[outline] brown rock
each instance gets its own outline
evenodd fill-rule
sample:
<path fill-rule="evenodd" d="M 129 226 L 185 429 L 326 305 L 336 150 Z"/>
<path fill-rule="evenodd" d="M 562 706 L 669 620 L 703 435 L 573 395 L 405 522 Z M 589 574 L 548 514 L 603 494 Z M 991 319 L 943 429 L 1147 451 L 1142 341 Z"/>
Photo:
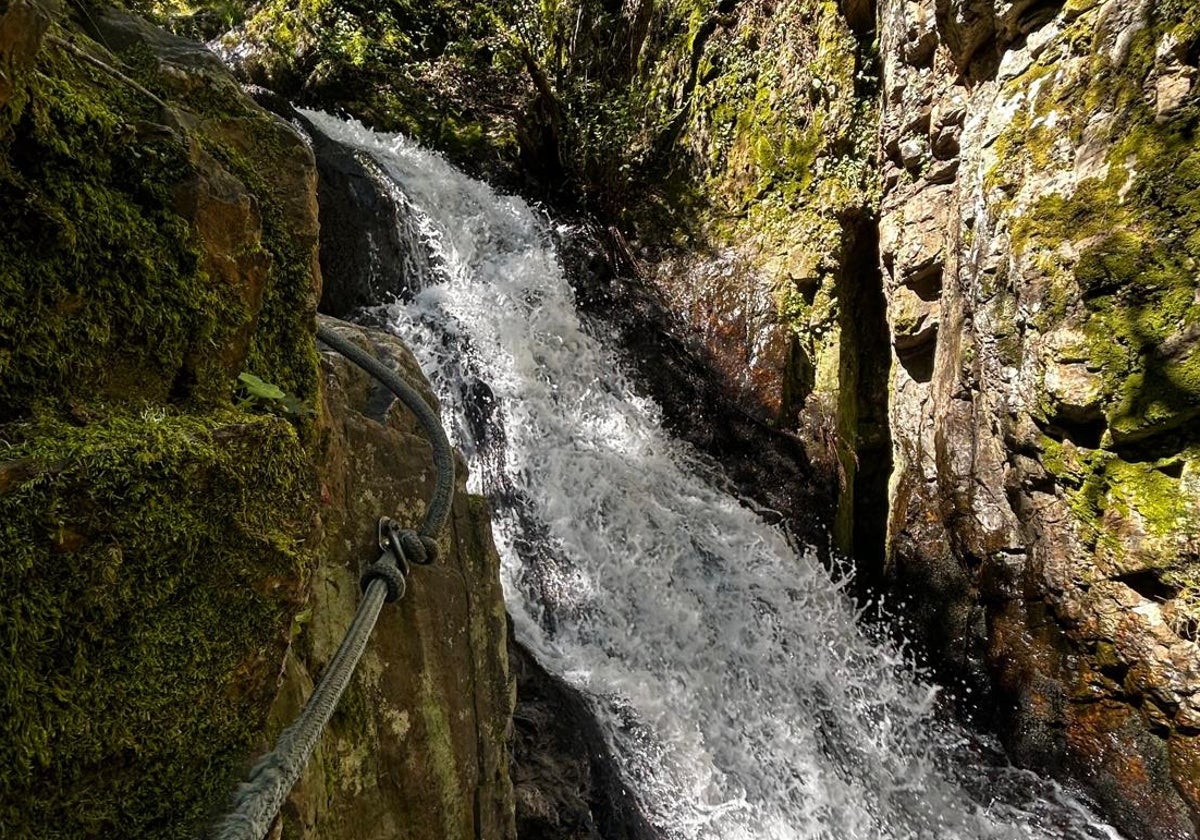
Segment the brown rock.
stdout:
<path fill-rule="evenodd" d="M 381 840 L 401 835 L 411 838 L 514 838 L 513 791 L 508 772 L 508 743 L 514 691 L 508 668 L 506 617 L 486 504 L 464 492 L 465 472 L 461 465 L 449 526 L 439 538 L 439 559 L 431 566 L 414 567 L 405 599 L 385 607 L 368 649 L 320 747 L 282 812 L 286 837 Z M 410 527 L 418 526 L 435 480 L 428 442 L 410 414 L 397 402 L 378 412 L 380 387 L 368 375 L 331 351 L 321 357 L 326 390 L 321 420 L 325 428 L 321 472 L 328 499 L 321 563 L 314 573 L 309 604 L 284 667 L 284 679 L 272 715 L 281 724 L 293 717 L 313 678 L 333 655 L 359 601 L 359 571 L 377 558 L 376 527 L 379 515 L 390 515 Z M 395 337 L 326 319 L 328 323 L 393 366 L 435 405 L 430 389 L 409 351 Z"/>
<path fill-rule="evenodd" d="M 1200 734 L 1174 734 L 1169 741 L 1169 760 L 1172 776 L 1178 789 L 1191 810 L 1193 822 L 1200 818 Z"/>
<path fill-rule="evenodd" d="M 1150 164 L 1119 159 L 1114 150 L 1133 127 L 1150 132 L 1194 112 L 1194 47 L 1177 36 L 1179 20 L 1155 20 L 1147 5 L 1081 0 L 1064 5 L 978 0 L 883 0 L 879 11 L 883 85 L 880 144 L 896 165 L 917 162 L 916 147 L 904 152 L 904 128 L 928 108 L 930 149 L 936 164 L 886 179 L 880 222 L 880 243 L 893 337 L 893 391 L 889 407 L 897 473 L 892 480 L 889 560 L 899 589 L 921 599 L 911 612 L 948 679 L 978 677 L 970 659 L 986 649 L 987 677 L 1014 709 L 1004 734 L 1019 760 L 1087 782 L 1124 831 L 1137 838 L 1196 837 L 1194 794 L 1165 756 L 1173 738 L 1194 736 L 1199 658 L 1192 621 L 1180 611 L 1179 582 L 1195 580 L 1192 491 L 1196 439 L 1192 428 L 1196 399 L 1181 392 L 1155 417 L 1126 417 L 1111 361 L 1125 348 L 1114 328 L 1090 315 L 1074 271 L 1082 253 L 1110 248 L 1110 229 L 1086 229 L 1080 216 L 1052 230 L 1045 207 L 1118 176 L 1111 203 L 1136 202 L 1136 189 L 1160 189 L 1143 174 Z M 1149 352 L 1178 384 L 1175 365 L 1192 351 L 1189 327 L 1181 322 L 1132 354 Z M 927 20 L 935 20 L 939 40 L 924 71 L 913 68 L 912 44 Z M 1120 306 L 1155 295 L 1136 271 L 1120 281 Z M 984 609 L 988 630 L 973 646 L 967 616 Z M 1130 87 L 1125 109 L 1103 84 L 1118 78 Z M 1148 234 L 1143 248 L 1165 247 L 1165 229 Z M 1106 81 L 1093 76 L 1097 60 L 1114 68 Z M 1131 204 L 1131 218 L 1157 210 Z"/>
<path fill-rule="evenodd" d="M 1145 825 L 1146 836 L 1165 839 L 1194 837 L 1194 826 L 1187 808 L 1182 805 L 1168 782 L 1168 790 L 1163 790 L 1164 780 L 1170 776 L 1172 763 L 1164 741 L 1146 732 L 1137 712 L 1125 704 L 1111 701 L 1072 705 L 1067 721 L 1066 736 L 1072 767 L 1097 790 L 1107 793 L 1113 807 L 1121 811 L 1127 823 Z M 1176 766 L 1181 768 L 1187 760 L 1181 749 Z"/>
<path fill-rule="evenodd" d="M 60 8 L 57 0 L 12 0 L 0 18 L 0 115 L 13 95 L 15 79 L 32 67 L 43 37 L 55 12 Z"/>

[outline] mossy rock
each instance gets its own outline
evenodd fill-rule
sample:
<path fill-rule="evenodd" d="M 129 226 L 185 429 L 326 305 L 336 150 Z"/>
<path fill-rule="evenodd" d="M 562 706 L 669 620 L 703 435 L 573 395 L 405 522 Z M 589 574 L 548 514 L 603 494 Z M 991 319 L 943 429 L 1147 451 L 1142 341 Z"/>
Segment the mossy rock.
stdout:
<path fill-rule="evenodd" d="M 267 161 L 313 167 L 295 156 L 302 140 L 238 93 L 232 79 L 164 65 L 146 41 L 135 42 L 118 58 L 77 32 L 69 20 L 58 20 L 56 42 L 43 44 L 35 68 L 18 79 L 20 94 L 6 105 L 0 130 L 0 332 L 0 422 L 22 418 L 36 407 L 86 412 L 88 403 L 140 400 L 199 406 L 228 406 L 232 380 L 246 366 L 301 399 L 309 399 L 317 392 L 312 313 L 315 303 L 315 207 L 298 211 L 268 175 Z M 82 48 L 67 49 L 60 38 L 69 31 Z M 295 194 L 297 185 L 285 178 L 280 181 Z M 192 83 L 180 91 L 180 77 Z"/>
<path fill-rule="evenodd" d="M 1194 141 L 1200 114 L 1194 107 L 1159 115 L 1143 90 L 1143 80 L 1155 72 L 1157 48 L 1165 37 L 1193 38 L 1200 14 L 1194 6 L 1161 3 L 1148 25 L 1133 35 L 1123 66 L 1115 66 L 1105 50 L 1094 53 L 1088 73 L 1056 73 L 1040 86 L 1036 108 L 1039 115 L 1054 111 L 1057 121 L 1038 120 L 1037 129 L 1018 118 L 996 143 L 1011 151 L 992 174 L 1040 168 L 1056 138 L 1066 133 L 1079 139 L 1094 113 L 1112 115 L 1088 140 L 1108 150 L 1099 175 L 1081 181 L 1069 195 L 1049 193 L 1016 214 L 1011 228 L 1014 255 L 1038 271 L 1045 289 L 1036 323 L 1043 332 L 1069 321 L 1088 337 L 1087 364 L 1103 376 L 1106 424 L 1117 446 L 1183 447 L 1196 440 L 1194 420 L 1200 416 L 1200 356 L 1197 352 L 1200 311 L 1196 290 L 1200 267 L 1200 156 Z M 1025 85 L 1049 71 L 1037 64 L 1014 84 Z M 1087 28 L 1090 18 L 1081 18 L 1071 25 Z M 1174 436 L 1176 444 L 1161 442 Z"/>
<path fill-rule="evenodd" d="M 245 757 L 258 742 L 290 622 L 311 562 L 304 538 L 313 530 L 314 481 L 305 451 L 287 420 L 222 411 L 201 418 L 148 409 L 81 426 L 46 420 L 5 430 L 5 462 L 0 465 L 0 517 L 4 560 L 0 570 L 8 606 L 0 614 L 0 729 L 0 823 L 13 838 L 106 836 L 175 838 L 186 834 L 224 802 Z"/>
<path fill-rule="evenodd" d="M 29 36 L 23 62 L 8 62 L 10 91 L 0 103 L 0 576 L 11 595 L 1 618 L 0 824 L 6 837 L 176 837 L 192 833 L 221 806 L 258 740 L 293 612 L 300 608 L 316 530 L 313 421 L 300 414 L 291 420 L 234 407 L 235 379 L 245 368 L 310 405 L 318 395 L 314 332 L 316 235 L 315 170 L 296 132 L 254 106 L 202 48 L 116 15 L 128 38 L 108 38 L 116 53 L 88 35 L 111 20 L 106 12 L 76 10 L 79 20 L 40 2 L 24 0 L 0 11 L 0 26 L 27 27 L 12 10 L 33 4 L 48 17 L 49 29 Z"/>

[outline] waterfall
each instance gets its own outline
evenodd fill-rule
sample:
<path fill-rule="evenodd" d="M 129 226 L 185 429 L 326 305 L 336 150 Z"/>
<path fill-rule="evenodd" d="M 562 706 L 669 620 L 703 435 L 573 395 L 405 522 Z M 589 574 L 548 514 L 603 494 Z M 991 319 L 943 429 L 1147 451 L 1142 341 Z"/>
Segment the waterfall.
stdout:
<path fill-rule="evenodd" d="M 973 760 L 976 741 L 933 715 L 935 690 L 915 676 L 901 652 L 861 631 L 853 603 L 816 559 L 721 489 L 704 460 L 662 430 L 658 408 L 635 390 L 612 351 L 582 324 L 552 243 L 550 222 L 518 198 L 501 196 L 400 135 L 381 135 L 321 113 L 304 112 L 324 133 L 371 156 L 388 179 L 387 188 L 408 208 L 430 258 L 410 264 L 409 293 L 384 308 L 387 324 L 411 346 L 437 390 L 452 438 L 471 464 L 473 489 L 491 498 L 506 598 L 519 637 L 546 667 L 586 693 L 607 733 L 624 777 L 649 820 L 669 838 L 877 840 L 891 838 L 1118 838 L 1117 834 L 1054 785 L 1026 772 Z"/>

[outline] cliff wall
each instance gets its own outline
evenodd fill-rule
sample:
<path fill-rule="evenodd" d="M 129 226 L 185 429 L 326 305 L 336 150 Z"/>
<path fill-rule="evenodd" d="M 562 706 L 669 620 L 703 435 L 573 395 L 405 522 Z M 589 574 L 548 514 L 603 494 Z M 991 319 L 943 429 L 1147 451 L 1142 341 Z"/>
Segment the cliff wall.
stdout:
<path fill-rule="evenodd" d="M 894 357 L 889 415 L 896 448 L 888 534 L 890 570 L 935 651 L 964 670 L 982 669 L 1003 698 L 1001 727 L 1019 760 L 1084 779 L 1138 836 L 1194 837 L 1198 820 L 1200 648 L 1196 647 L 1200 468 L 1195 443 L 1200 394 L 1196 353 L 1200 304 L 1195 129 L 1200 110 L 1196 87 L 1197 12 L 1193 5 L 1168 3 L 924 3 L 887 1 L 879 11 L 883 78 L 881 127 L 885 188 L 880 217 L 881 246 Z"/>
<path fill-rule="evenodd" d="M 317 174 L 311 147 L 293 127 L 253 104 L 213 53 L 122 12 L 13 0 L 0 5 L 0 436 L 0 576 L 7 594 L 0 618 L 0 824 L 6 837 L 190 837 L 223 811 L 238 780 L 294 712 L 337 643 L 358 599 L 358 568 L 377 557 L 375 523 L 382 513 L 416 525 L 433 482 L 429 448 L 405 413 L 375 399 L 367 378 L 337 358 L 317 353 L 313 336 L 319 292 Z M 507 665 L 505 615 L 485 506 L 458 487 L 439 565 L 414 574 L 408 598 L 387 612 L 340 711 L 273 837 L 348 837 L 511 838 L 515 832 L 507 746 L 513 697 Z M 404 348 L 390 338 L 352 331 L 424 389 L 428 388 Z M 243 372 L 277 387 L 247 387 Z"/>

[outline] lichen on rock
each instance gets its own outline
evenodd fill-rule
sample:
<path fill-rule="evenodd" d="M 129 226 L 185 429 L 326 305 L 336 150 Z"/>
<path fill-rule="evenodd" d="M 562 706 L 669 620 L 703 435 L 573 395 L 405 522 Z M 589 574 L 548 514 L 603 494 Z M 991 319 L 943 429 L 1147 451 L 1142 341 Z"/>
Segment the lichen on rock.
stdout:
<path fill-rule="evenodd" d="M 1193 130 L 1198 117 L 1187 64 L 1197 22 L 1195 8 L 1180 3 L 953 4 L 932 29 L 930 49 L 913 61 L 904 39 L 933 17 L 932 3 L 884 3 L 885 148 L 898 149 L 915 131 L 935 138 L 940 113 L 954 114 L 956 176 L 949 191 L 932 165 L 918 167 L 915 180 L 890 175 L 883 222 L 896 359 L 892 419 L 899 471 L 890 531 L 892 572 L 923 603 L 918 612 L 932 649 L 953 649 L 958 674 L 995 684 L 1012 705 L 1008 740 L 1018 759 L 1084 780 L 1133 836 L 1193 836 L 1200 807 L 1183 762 L 1168 760 L 1172 744 L 1192 737 L 1197 649 L 1191 591 L 1198 566 L 1195 426 L 1200 385 L 1196 377 L 1197 267 Z M 946 221 L 930 230 L 925 251 L 939 253 L 935 302 L 942 322 L 926 370 L 906 360 L 905 276 L 913 230 L 903 224 L 916 207 Z M 930 125 L 913 126 L 910 114 L 928 109 Z M 890 159 L 896 171 L 910 165 L 896 152 Z"/>
<path fill-rule="evenodd" d="M 465 494 L 465 469 L 461 464 L 448 529 L 439 539 L 439 558 L 435 565 L 414 567 L 404 599 L 387 607 L 373 634 L 373 640 L 309 768 L 283 809 L 283 838 L 389 838 L 401 833 L 410 838 L 513 838 L 514 809 L 507 750 L 513 695 L 506 650 L 507 621 L 499 579 L 499 559 L 491 541 L 489 511 L 481 499 Z M 302 623 L 296 626 L 287 671 L 272 711 L 275 732 L 294 717 L 305 686 L 330 661 L 357 607 L 360 569 L 377 555 L 376 519 L 382 512 L 417 526 L 435 483 L 430 444 L 412 415 L 393 400 L 379 398 L 382 386 L 334 352 L 322 353 L 325 400 L 319 458 L 326 534 Z M 437 402 L 409 350 L 392 335 L 327 319 L 325 323 L 394 366 L 434 406 Z"/>

